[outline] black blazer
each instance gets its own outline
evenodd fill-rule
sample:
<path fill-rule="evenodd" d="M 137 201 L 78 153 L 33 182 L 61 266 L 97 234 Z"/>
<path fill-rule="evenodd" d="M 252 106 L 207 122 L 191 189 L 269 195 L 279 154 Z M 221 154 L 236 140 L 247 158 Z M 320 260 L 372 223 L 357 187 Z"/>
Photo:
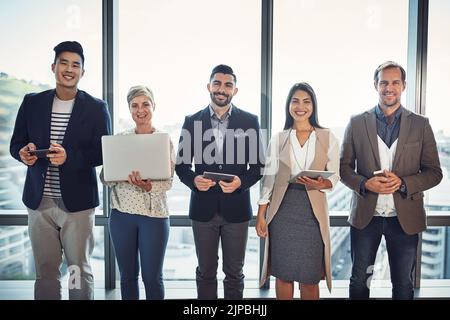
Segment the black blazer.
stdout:
<path fill-rule="evenodd" d="M 62 144 L 67 154 L 67 160 L 63 165 L 59 166 L 61 195 L 65 206 L 71 212 L 81 211 L 98 206 L 99 202 L 95 167 L 102 164 L 101 136 L 111 134 L 110 117 L 106 102 L 95 98 L 83 91 L 78 90 L 72 112 Z M 56 91 L 54 89 L 38 93 L 26 94 L 18 112 L 10 145 L 10 154 L 20 162 L 19 150 L 30 142 L 34 143 L 38 149 L 48 148 L 50 144 L 50 131 L 52 106 Z M 23 195 L 23 202 L 29 208 L 34 210 L 38 208 L 43 196 L 44 183 L 49 161 L 44 158 L 37 160 L 33 166 L 28 166 Z"/>
<path fill-rule="evenodd" d="M 210 154 L 214 141 L 214 136 L 207 136 L 203 139 L 205 131 L 212 128 L 209 106 L 193 115 L 186 117 L 181 134 L 177 159 L 176 172 L 182 182 L 192 190 L 190 199 L 189 216 L 193 220 L 205 222 L 211 220 L 216 213 L 220 214 L 229 222 L 234 223 L 248 221 L 252 216 L 252 209 L 250 201 L 250 187 L 261 179 L 263 166 L 261 159 L 264 159 L 264 150 L 260 134 L 260 129 L 257 116 L 233 106 L 229 120 L 228 130 L 234 129 L 233 134 L 226 135 L 223 145 L 223 164 L 216 160 L 209 163 L 201 159 L 200 152 Z M 204 171 L 209 171 L 237 175 L 241 180 L 241 186 L 231 194 L 224 194 L 218 184 L 205 192 L 200 191 L 195 187 L 194 178 L 198 175 L 202 175 Z M 203 147 L 195 153 L 195 141 L 202 141 L 197 145 Z M 194 157 L 195 171 L 192 170 L 192 161 Z M 202 137 L 198 136 L 200 125 Z M 227 144 L 234 146 L 227 148 Z"/>

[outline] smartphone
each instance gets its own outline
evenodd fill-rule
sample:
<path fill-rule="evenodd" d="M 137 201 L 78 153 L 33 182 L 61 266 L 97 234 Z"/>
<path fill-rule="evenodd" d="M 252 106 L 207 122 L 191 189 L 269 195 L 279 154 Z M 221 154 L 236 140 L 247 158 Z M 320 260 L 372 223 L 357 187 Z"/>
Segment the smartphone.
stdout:
<path fill-rule="evenodd" d="M 48 153 L 54 153 L 54 151 L 50 151 L 49 149 L 38 149 L 36 150 L 30 150 L 28 151 L 31 156 L 37 156 L 39 158 L 44 158 L 46 157 Z"/>
<path fill-rule="evenodd" d="M 375 171 L 374 170 L 373 175 L 379 177 L 384 177 L 384 170 L 377 170 L 379 171 Z"/>

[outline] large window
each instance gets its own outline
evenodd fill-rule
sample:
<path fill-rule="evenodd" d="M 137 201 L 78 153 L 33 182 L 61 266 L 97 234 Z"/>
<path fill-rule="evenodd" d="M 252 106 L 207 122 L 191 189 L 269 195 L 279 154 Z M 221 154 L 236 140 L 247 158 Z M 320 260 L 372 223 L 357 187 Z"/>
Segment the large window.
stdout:
<path fill-rule="evenodd" d="M 139 84 L 150 86 L 154 92 L 156 105 L 154 124 L 159 129 L 169 133 L 176 148 L 185 117 L 206 107 L 210 100 L 206 86 L 212 69 L 217 64 L 227 64 L 233 68 L 237 77 L 238 94 L 233 98 L 233 104 L 259 116 L 260 110 L 260 56 L 261 2 L 257 0 L 246 1 L 232 0 L 225 3 L 219 0 L 167 1 L 163 0 L 151 1 L 141 0 L 119 1 L 118 77 L 118 90 L 115 96 L 116 133 L 134 126 L 127 106 L 126 95 L 129 88 L 134 85 Z M 172 214 L 188 214 L 190 190 L 175 177 L 173 188 L 168 193 L 169 207 Z M 257 202 L 258 188 L 252 188 L 253 203 Z"/>
<path fill-rule="evenodd" d="M 17 1 L 0 1 L 0 28 L 2 32 L 2 50 L 0 50 L 0 200 L 0 215 L 11 214 L 27 214 L 21 199 L 26 171 L 26 166 L 13 159 L 9 153 L 9 145 L 18 109 L 25 94 L 47 90 L 55 87 L 55 80 L 51 68 L 54 58 L 53 48 L 60 42 L 67 40 L 76 40 L 83 45 L 85 57 L 85 74 L 78 87 L 97 97 L 102 98 L 102 26 L 100 17 L 102 16 L 102 1 L 81 0 L 76 2 L 67 0 L 58 1 L 44 0 L 40 2 L 21 0 Z M 30 280 L 35 278 L 33 257 L 27 226 L 0 226 L 0 280 Z M 95 227 L 96 246 L 91 260 L 97 284 L 102 287 L 105 279 L 103 250 L 104 246 L 103 227 Z M 67 266 L 63 265 L 61 269 L 63 276 L 67 277 Z M 67 287 L 66 282 L 64 278 L 63 283 Z"/>
<path fill-rule="evenodd" d="M 2 48 L 0 52 L 0 208 L 3 213 L 11 213 L 10 209 L 25 209 L 21 199 L 26 170 L 26 166 L 18 162 L 9 155 L 9 144 L 12 133 L 17 112 L 24 95 L 33 92 L 38 92 L 55 87 L 55 81 L 50 67 L 54 60 L 54 53 L 53 48 L 60 42 L 67 40 L 75 40 L 80 42 L 83 46 L 86 59 L 85 64 L 86 72 L 79 85 L 80 89 L 84 90 L 97 97 L 102 98 L 102 88 L 101 19 L 102 1 L 81 0 L 75 2 L 70 0 L 54 1 L 50 0 L 34 1 L 19 0 L 17 1 L 0 1 L 0 30 L 2 30 Z"/>
<path fill-rule="evenodd" d="M 260 68 L 270 64 L 261 53 L 261 38 L 267 40 L 271 30 L 269 20 L 261 17 L 262 7 L 269 8 L 272 1 L 252 0 L 243 1 L 197 0 L 188 1 L 144 0 L 113 1 L 91 0 L 0 1 L 0 25 L 2 45 L 0 52 L 0 280 L 23 280 L 34 279 L 33 257 L 28 236 L 26 211 L 21 200 L 26 167 L 9 156 L 9 144 L 18 108 L 25 94 L 54 88 L 54 77 L 50 68 L 54 55 L 52 48 L 63 40 L 77 40 L 84 46 L 86 72 L 78 87 L 97 97 L 112 93 L 114 100 L 114 129 L 116 133 L 134 126 L 126 102 L 126 93 L 131 86 L 138 84 L 148 85 L 153 89 L 156 101 L 155 124 L 158 129 L 169 133 L 176 148 L 184 117 L 206 107 L 210 101 L 206 87 L 212 67 L 222 63 L 232 66 L 236 73 L 239 92 L 232 101 L 238 106 L 261 117 L 261 73 L 268 74 L 268 82 L 272 84 L 272 134 L 281 130 L 284 124 L 286 95 L 294 83 L 304 81 L 310 83 L 317 93 L 320 123 L 334 132 L 340 141 L 350 116 L 371 108 L 377 103 L 377 94 L 373 86 L 373 72 L 381 62 L 394 59 L 407 69 L 407 52 L 416 51 L 408 47 L 408 19 L 410 2 L 416 4 L 416 0 L 348 0 L 337 2 L 326 0 L 273 0 L 273 72 Z M 422 110 L 429 119 L 436 137 L 444 178 L 440 185 L 427 192 L 425 199 L 428 213 L 447 215 L 450 211 L 449 184 L 450 152 L 450 127 L 447 123 L 450 116 L 446 103 L 450 98 L 448 91 L 450 83 L 450 43 L 441 39 L 448 39 L 450 28 L 450 3 L 446 0 L 429 0 L 429 13 L 426 87 L 426 103 Z M 191 229 L 187 217 L 190 190 L 175 177 L 173 188 L 168 193 L 170 211 L 178 227 L 172 227 L 164 265 L 164 279 L 170 281 L 170 287 L 181 285 L 177 280 L 194 280 L 197 262 Z M 427 229 L 422 236 L 421 276 L 423 283 L 450 277 L 450 241 L 447 216 L 444 223 Z M 96 244 L 92 260 L 97 289 L 105 279 L 107 289 L 118 274 L 111 272 L 111 261 L 110 240 L 102 235 L 108 230 L 107 216 L 97 217 L 95 230 Z M 348 280 L 351 272 L 349 227 L 331 227 L 333 280 Z M 259 276 L 260 246 L 254 227 L 250 227 L 244 272 L 247 280 L 257 282 Z M 340 182 L 333 192 L 327 195 L 332 219 L 347 214 L 351 194 L 347 188 Z M 389 285 L 389 269 L 385 244 L 382 240 L 377 256 L 373 278 L 384 286 Z M 104 62 L 114 66 L 114 92 L 102 92 L 102 66 Z M 102 16 L 109 5 L 113 5 L 114 30 L 102 30 Z M 109 43 L 103 48 L 105 34 L 114 36 L 114 61 L 102 61 L 104 50 L 111 50 Z M 252 204 L 255 210 L 259 192 L 259 184 L 251 190 Z M 14 281 L 1 281 L 2 288 L 15 286 Z M 407 90 L 416 90 L 413 83 L 408 83 Z M 406 104 L 406 92 L 402 101 L 410 110 L 415 108 Z M 219 264 L 218 279 L 224 277 Z M 96 212 L 103 214 L 103 203 Z M 32 293 L 32 281 L 28 285 Z M 411 16 L 413 24 L 417 17 Z"/>
<path fill-rule="evenodd" d="M 422 279 L 450 279 L 450 227 L 430 227 L 422 234 L 422 250 L 421 273 Z"/>
<path fill-rule="evenodd" d="M 195 276 L 195 272 L 197 265 L 197 259 L 192 231 L 192 227 L 175 227 L 170 230 L 170 235 L 164 261 L 163 273 L 165 280 L 192 280 Z M 248 239 L 245 258 L 244 271 L 245 279 L 258 281 L 259 277 L 259 240 L 254 227 L 250 227 L 248 231 Z M 219 243 L 218 279 L 222 280 L 225 276 L 222 270 L 222 251 Z"/>
<path fill-rule="evenodd" d="M 438 147 L 440 160 L 443 173 L 443 180 L 440 185 L 432 189 L 427 193 L 426 200 L 426 204 L 429 209 L 435 211 L 450 211 L 450 167 L 450 127 L 448 119 L 450 119 L 450 110 L 446 106 L 450 98 L 450 92 L 448 89 L 450 85 L 450 41 L 442 41 L 442 39 L 448 38 L 450 29 L 450 2 L 443 0 L 430 0 L 430 6 L 429 19 L 427 73 L 426 99 L 425 114 L 429 119 L 434 132 Z"/>
<path fill-rule="evenodd" d="M 315 1 L 303 0 L 274 0 L 273 95 L 272 126 L 274 134 L 284 127 L 285 115 L 285 103 L 288 92 L 294 83 L 306 81 L 314 88 L 318 100 L 319 120 L 322 126 L 330 128 L 340 139 L 351 115 L 362 112 L 376 105 L 378 100 L 373 84 L 373 73 L 377 66 L 387 60 L 394 60 L 406 68 L 408 32 L 408 0 L 393 1 L 385 0 L 357 0 L 337 1 L 319 0 Z M 406 101 L 405 93 L 402 101 Z"/>
<path fill-rule="evenodd" d="M 0 226 L 0 280 L 35 280 L 35 269 L 32 249 L 27 226 Z M 98 287 L 103 287 L 105 275 L 104 260 L 104 227 L 97 227 L 94 230 L 95 246 L 90 260 L 97 288 Z M 69 274 L 67 265 L 64 261 L 60 269 L 62 277 L 62 285 L 66 288 L 69 278 Z"/>
<path fill-rule="evenodd" d="M 154 91 L 156 106 L 153 124 L 161 130 L 169 133 L 176 149 L 185 116 L 192 114 L 206 107 L 210 100 L 206 86 L 212 69 L 215 65 L 226 64 L 232 67 L 237 77 L 238 94 L 233 98 L 233 103 L 243 109 L 259 116 L 260 112 L 260 57 L 261 1 L 257 0 L 246 1 L 232 0 L 225 3 L 217 0 L 169 1 L 132 0 L 119 2 L 118 62 L 117 91 L 115 98 L 115 133 L 134 127 L 127 104 L 126 95 L 129 88 L 134 85 L 140 84 L 149 86 Z M 173 227 L 170 232 L 170 239 L 164 266 L 164 274 L 167 279 L 194 279 L 197 262 L 191 228 Z M 190 190 L 175 175 L 173 187 L 168 193 L 169 208 L 172 215 L 188 215 Z M 257 184 L 251 189 L 252 203 L 256 205 L 259 189 Z M 255 264 L 249 277 L 258 278 L 258 264 Z"/>
<path fill-rule="evenodd" d="M 426 193 L 425 201 L 427 209 L 435 214 L 448 213 L 450 209 L 450 127 L 448 121 L 450 114 L 449 108 L 445 106 L 450 99 L 450 93 L 448 89 L 450 85 L 450 42 L 441 40 L 449 36 L 450 28 L 450 2 L 445 0 L 430 0 L 429 7 L 429 20 L 426 95 L 425 114 L 429 119 L 436 138 L 443 175 L 443 179 L 440 184 Z M 423 234 L 421 275 L 423 279 L 450 279 L 450 238 L 449 227 L 427 228 Z"/>
<path fill-rule="evenodd" d="M 273 134 L 283 129 L 285 118 L 285 104 L 288 93 L 293 84 L 299 82 L 308 82 L 314 89 L 317 95 L 320 125 L 331 129 L 342 143 L 344 130 L 352 115 L 360 113 L 375 106 L 378 101 L 373 82 L 373 73 L 377 66 L 387 60 L 398 61 L 406 70 L 408 33 L 408 0 L 399 1 L 349 0 L 344 3 L 324 0 L 312 1 L 274 0 L 274 41 L 272 120 Z M 337 227 L 330 230 L 332 251 L 333 279 L 340 280 L 348 280 L 351 274 L 350 243 L 349 227 L 341 228 Z M 351 191 L 339 182 L 334 191 L 327 195 L 330 212 L 349 210 Z M 373 279 L 389 279 L 388 265 L 384 240 L 380 246 L 375 266 Z M 402 101 L 406 102 L 406 92 Z"/>

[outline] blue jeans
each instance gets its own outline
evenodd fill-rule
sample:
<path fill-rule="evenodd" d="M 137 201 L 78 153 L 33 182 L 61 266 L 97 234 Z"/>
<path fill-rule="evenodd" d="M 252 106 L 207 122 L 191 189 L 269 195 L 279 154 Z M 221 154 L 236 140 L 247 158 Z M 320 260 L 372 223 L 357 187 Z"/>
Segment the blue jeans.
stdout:
<path fill-rule="evenodd" d="M 139 267 L 138 251 L 142 270 L 142 278 L 144 283 L 147 300 L 164 300 L 163 268 L 163 262 L 169 234 L 169 218 L 156 218 L 134 214 L 123 213 L 113 208 L 109 221 L 110 233 L 115 251 L 119 268 L 121 281 L 121 291 L 122 299 L 127 300 L 135 300 L 139 299 L 139 288 L 138 283 Z"/>
<path fill-rule="evenodd" d="M 412 235 L 406 234 L 401 227 L 397 217 L 391 217 L 387 218 L 375 216 L 371 221 L 368 226 L 361 230 L 351 227 L 350 235 L 351 239 L 352 275 L 350 279 L 349 295 L 350 299 L 369 299 L 370 291 L 369 287 L 377 252 L 382 236 L 384 235 L 386 243 L 390 269 L 390 273 L 392 285 L 392 298 L 401 300 L 414 299 L 413 278 L 416 262 L 418 239 L 418 234 Z"/>

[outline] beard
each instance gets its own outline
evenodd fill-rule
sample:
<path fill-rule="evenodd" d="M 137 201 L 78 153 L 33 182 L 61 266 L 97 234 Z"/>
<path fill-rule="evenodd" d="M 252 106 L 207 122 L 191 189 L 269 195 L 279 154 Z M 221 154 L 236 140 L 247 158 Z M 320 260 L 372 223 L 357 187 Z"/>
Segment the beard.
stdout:
<path fill-rule="evenodd" d="M 398 104 L 400 100 L 397 98 L 394 99 L 389 101 L 390 100 L 385 99 L 381 99 L 380 104 L 384 106 L 390 108 L 388 107 L 392 107 Z"/>
<path fill-rule="evenodd" d="M 216 95 L 220 95 L 216 93 L 210 93 L 210 96 L 213 103 L 219 107 L 224 107 L 230 104 L 231 100 L 232 100 L 232 96 L 224 94 L 219 94 L 225 97 L 227 98 L 223 101 L 218 100 L 216 97 Z"/>

